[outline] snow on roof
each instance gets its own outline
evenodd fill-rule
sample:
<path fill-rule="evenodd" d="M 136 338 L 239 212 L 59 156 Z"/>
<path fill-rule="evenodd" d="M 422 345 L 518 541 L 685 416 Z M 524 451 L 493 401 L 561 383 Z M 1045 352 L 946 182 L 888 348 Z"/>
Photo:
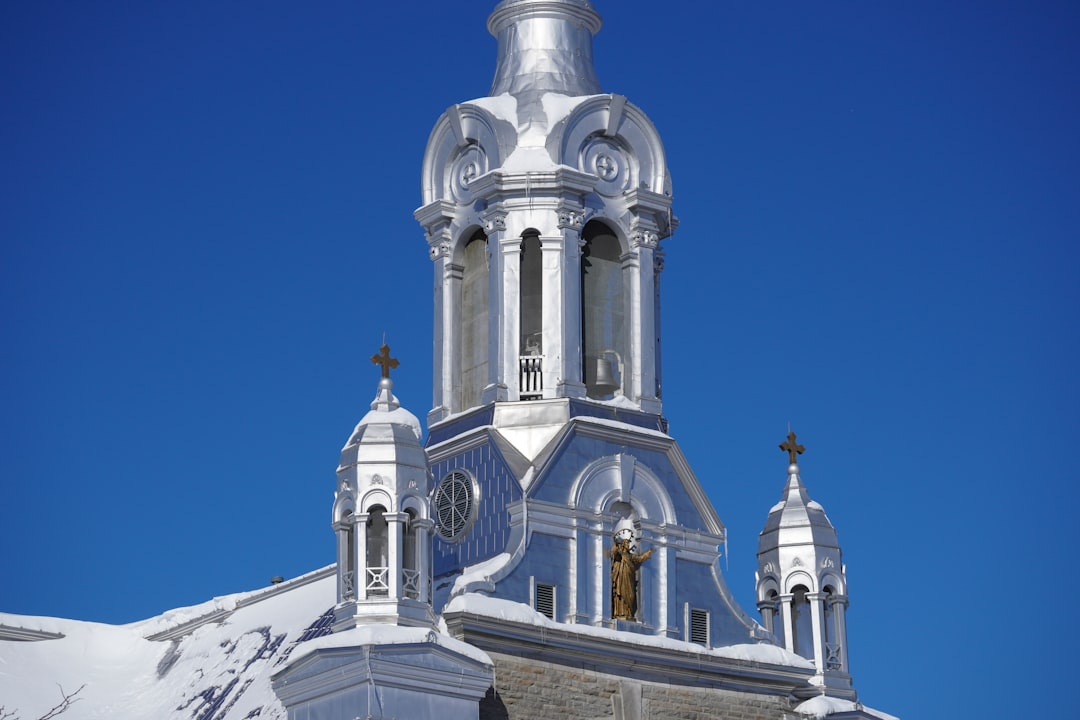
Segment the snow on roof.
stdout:
<path fill-rule="evenodd" d="M 437 632 L 429 628 L 407 627 L 385 624 L 379 624 L 358 627 L 342 632 L 328 635 L 305 642 L 290 658 L 291 663 L 320 649 L 356 647 L 370 645 L 392 645 L 426 643 L 432 643 L 489 666 L 493 665 L 489 656 L 480 649 L 454 638 L 443 632 Z"/>
<path fill-rule="evenodd" d="M 807 700 L 796 706 L 795 711 L 802 715 L 817 720 L 821 720 L 834 713 L 851 712 L 860 710 L 882 720 L 900 720 L 894 716 L 865 706 L 860 703 L 848 700 L 821 695 Z"/>
<path fill-rule="evenodd" d="M 770 664 L 809 668 L 813 667 L 811 662 L 780 647 L 764 644 L 741 644 L 710 648 L 697 644 L 661 636 L 646 635 L 587 625 L 557 623 L 524 604 L 474 593 L 466 593 L 453 598 L 443 610 L 443 614 L 463 612 L 505 621 L 546 628 L 644 646 L 709 655 L 716 657 Z"/>
<path fill-rule="evenodd" d="M 240 720 L 258 711 L 260 717 L 284 720 L 285 714 L 270 686 L 270 674 L 281 668 L 301 639 L 325 631 L 328 620 L 326 613 L 335 603 L 335 575 L 325 574 L 316 580 L 292 581 L 281 586 L 221 597 L 195 606 L 169 611 L 155 618 L 120 626 L 53 618 L 39 618 L 0 614 L 0 623 L 63 633 L 64 638 L 34 642 L 0 641 L 0 705 L 24 718 L 39 717 L 61 700 L 60 689 L 69 694 L 83 687 L 63 717 L 68 720 L 108 717 L 123 719 L 156 718 Z M 206 616 L 211 620 L 194 624 L 191 632 L 167 641 L 153 641 L 146 637 Z"/>
<path fill-rule="evenodd" d="M 477 584 L 490 584 L 492 578 L 510 562 L 512 555 L 505 552 L 499 554 L 488 560 L 464 568 L 463 572 L 455 581 L 451 591 L 451 596 L 465 592 L 471 587 Z"/>

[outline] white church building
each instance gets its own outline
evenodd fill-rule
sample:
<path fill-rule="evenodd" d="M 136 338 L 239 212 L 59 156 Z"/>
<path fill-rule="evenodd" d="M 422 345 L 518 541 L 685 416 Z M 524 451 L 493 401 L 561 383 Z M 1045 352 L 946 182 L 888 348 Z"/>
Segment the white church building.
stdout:
<path fill-rule="evenodd" d="M 529 719 L 554 715 L 566 720 L 892 718 L 862 705 L 850 673 L 846 633 L 847 583 L 836 530 L 800 481 L 796 435 L 782 442 L 788 479 L 760 534 L 754 616 L 736 604 L 720 566 L 725 529 L 663 416 L 659 313 L 662 243 L 677 227 L 663 144 L 648 116 L 625 97 L 604 92 L 593 68 L 592 41 L 601 19 L 588 0 L 502 0 L 487 20 L 499 49 L 490 95 L 454 105 L 435 121 L 422 166 L 422 206 L 414 213 L 426 235 L 435 288 L 433 404 L 422 425 L 393 395 L 394 356 L 385 344 L 371 360 L 376 397 L 342 449 L 331 516 L 338 563 L 260 590 L 216 599 L 123 627 L 0 614 L 0 657 L 13 672 L 0 676 L 0 703 L 30 719 L 56 704 L 55 681 L 40 670 L 64 664 L 86 687 L 64 717 L 188 718 L 192 720 Z"/>

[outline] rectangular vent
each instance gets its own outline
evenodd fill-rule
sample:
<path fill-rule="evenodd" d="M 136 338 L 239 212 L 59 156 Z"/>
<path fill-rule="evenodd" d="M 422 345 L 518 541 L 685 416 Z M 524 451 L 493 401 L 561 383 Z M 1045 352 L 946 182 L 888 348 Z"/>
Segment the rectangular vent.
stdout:
<path fill-rule="evenodd" d="M 535 590 L 535 607 L 536 611 L 550 619 L 555 619 L 555 585 L 536 583 Z"/>
<path fill-rule="evenodd" d="M 690 641 L 696 643 L 708 646 L 709 640 L 709 613 L 705 610 L 690 608 Z"/>

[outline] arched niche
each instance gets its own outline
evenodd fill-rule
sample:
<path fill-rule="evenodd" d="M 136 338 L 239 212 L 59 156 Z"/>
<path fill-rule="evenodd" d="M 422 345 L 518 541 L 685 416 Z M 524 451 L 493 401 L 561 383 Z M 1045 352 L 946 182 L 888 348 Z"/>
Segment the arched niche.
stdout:
<path fill-rule="evenodd" d="M 615 502 L 621 502 L 631 505 L 641 518 L 656 524 L 677 524 L 674 506 L 664 486 L 652 471 L 629 454 L 618 454 L 599 458 L 584 469 L 572 487 L 570 500 L 571 506 L 596 513 L 608 513 Z"/>
<path fill-rule="evenodd" d="M 548 136 L 548 150 L 558 163 L 578 168 L 598 178 L 597 192 L 613 198 L 631 190 L 642 188 L 660 194 L 671 195 L 671 187 L 663 146 L 657 131 L 644 112 L 618 95 L 599 95 L 580 103 L 569 114 Z"/>

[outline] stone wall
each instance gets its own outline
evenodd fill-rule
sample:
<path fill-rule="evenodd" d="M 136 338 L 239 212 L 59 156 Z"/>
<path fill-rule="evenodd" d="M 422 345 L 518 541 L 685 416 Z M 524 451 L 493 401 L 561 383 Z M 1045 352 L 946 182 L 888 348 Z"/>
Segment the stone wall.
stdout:
<path fill-rule="evenodd" d="M 791 715 L 788 697 L 640 680 L 599 672 L 583 667 L 572 667 L 488 651 L 495 665 L 495 686 L 480 703 L 479 720 L 597 720 L 601 718 L 620 720 L 783 720 Z"/>

